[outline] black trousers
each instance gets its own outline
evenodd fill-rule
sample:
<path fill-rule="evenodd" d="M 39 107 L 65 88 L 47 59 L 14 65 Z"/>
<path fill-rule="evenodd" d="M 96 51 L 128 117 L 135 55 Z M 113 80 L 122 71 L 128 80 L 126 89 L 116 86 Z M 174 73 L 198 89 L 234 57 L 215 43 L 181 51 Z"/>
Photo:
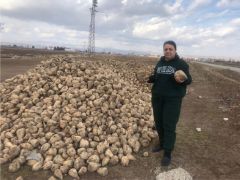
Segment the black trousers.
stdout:
<path fill-rule="evenodd" d="M 156 97 L 152 96 L 152 102 L 153 112 L 156 129 L 158 133 L 160 144 L 166 152 L 167 151 L 171 151 L 174 149 L 174 145 L 176 140 L 176 125 L 179 119 L 181 109 L 182 97 L 165 97 L 167 96 Z"/>

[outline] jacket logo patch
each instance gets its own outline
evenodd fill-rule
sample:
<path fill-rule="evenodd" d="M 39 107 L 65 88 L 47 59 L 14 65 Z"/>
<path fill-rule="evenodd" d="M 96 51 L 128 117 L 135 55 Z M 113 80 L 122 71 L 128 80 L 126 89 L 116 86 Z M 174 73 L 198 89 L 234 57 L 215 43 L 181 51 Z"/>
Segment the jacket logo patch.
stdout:
<path fill-rule="evenodd" d="M 175 72 L 175 68 L 171 66 L 162 66 L 157 68 L 157 73 L 160 74 L 174 74 Z"/>

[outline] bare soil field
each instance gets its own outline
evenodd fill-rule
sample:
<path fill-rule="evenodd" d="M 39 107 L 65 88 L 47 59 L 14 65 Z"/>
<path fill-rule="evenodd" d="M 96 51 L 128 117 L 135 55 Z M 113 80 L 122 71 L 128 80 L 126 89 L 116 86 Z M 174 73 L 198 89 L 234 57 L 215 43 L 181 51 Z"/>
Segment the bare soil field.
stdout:
<path fill-rule="evenodd" d="M 184 100 L 180 119 L 178 124 L 176 145 L 173 154 L 172 164 L 167 168 L 161 167 L 160 162 L 162 157 L 162 153 L 152 153 L 151 148 L 156 142 L 156 140 L 151 143 L 149 147 L 141 149 L 139 153 L 135 155 L 137 161 L 132 161 L 128 167 L 124 167 L 119 165 L 109 167 L 109 173 L 106 177 L 102 177 L 95 173 L 88 173 L 82 176 L 81 179 L 92 179 L 149 180 L 153 180 L 161 172 L 175 168 L 181 167 L 190 173 L 194 180 L 236 180 L 240 179 L 240 78 L 239 73 L 228 70 L 214 69 L 214 68 L 192 62 L 189 62 L 190 66 L 190 71 L 193 78 L 193 82 L 188 88 L 188 92 Z M 37 65 L 42 61 L 59 54 L 31 51 L 25 53 L 15 49 L 7 50 L 1 49 L 1 82 L 18 74 L 23 73 Z M 158 59 L 142 57 L 134 57 L 106 55 L 99 55 L 90 58 L 86 56 L 75 53 L 64 54 L 74 58 L 85 58 L 91 61 L 111 59 L 120 62 L 129 62 L 129 68 L 137 73 L 139 69 L 139 67 L 143 69 L 148 66 L 154 67 Z M 34 172 L 27 166 L 22 167 L 17 173 L 10 173 L 8 170 L 8 164 L 1 165 L 1 180 L 11 180 L 21 176 L 26 180 L 38 180 L 47 179 L 53 174 L 49 171 L 42 171 Z M 145 151 L 149 152 L 149 157 L 142 157 Z M 197 132 L 195 128 L 201 128 L 202 132 Z M 68 176 L 64 176 L 64 179 L 72 179 Z M 223 118 L 230 118 L 224 122 Z M 32 54 L 32 56 L 26 56 L 26 54 Z M 18 57 L 12 58 L 15 54 Z"/>

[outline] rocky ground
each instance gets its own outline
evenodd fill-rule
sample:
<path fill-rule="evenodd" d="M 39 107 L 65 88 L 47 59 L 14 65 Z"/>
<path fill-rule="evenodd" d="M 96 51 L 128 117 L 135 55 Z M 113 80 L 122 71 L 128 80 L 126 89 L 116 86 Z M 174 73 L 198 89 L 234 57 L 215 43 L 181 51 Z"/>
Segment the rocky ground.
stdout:
<path fill-rule="evenodd" d="M 88 173 L 80 178 L 83 179 L 155 179 L 157 174 L 167 170 L 180 167 L 186 170 L 190 173 L 194 180 L 235 180 L 240 179 L 240 143 L 239 139 L 240 133 L 240 78 L 239 73 L 228 70 L 214 69 L 214 68 L 192 62 L 189 62 L 190 66 L 190 71 L 193 78 L 193 82 L 188 89 L 188 93 L 184 99 L 181 115 L 177 130 L 177 139 L 173 157 L 172 165 L 166 169 L 161 167 L 160 164 L 162 153 L 151 154 L 151 148 L 156 142 L 152 142 L 150 146 L 141 150 L 136 156 L 137 161 L 132 161 L 128 167 L 124 167 L 120 165 L 110 167 L 108 177 L 102 177 L 94 173 Z M 23 73 L 54 54 L 47 52 L 16 50 L 7 50 L 1 49 L 1 82 L 19 73 Z M 84 58 L 90 60 L 97 61 L 109 59 L 127 64 L 130 70 L 142 74 L 147 67 L 152 69 L 157 59 L 121 56 L 99 55 L 92 58 L 74 53 L 70 55 L 74 58 Z M 51 176 L 51 171 L 32 172 L 30 168 L 25 166 L 15 173 L 8 173 L 8 164 L 1 166 L 1 180 L 14 179 L 21 175 L 24 179 L 46 179 Z M 143 152 L 149 152 L 149 157 L 143 157 Z M 138 76 L 139 80 L 144 83 L 144 77 Z M 201 128 L 201 132 L 196 131 L 196 128 Z M 65 175 L 64 179 L 72 179 Z M 223 118 L 228 118 L 227 122 Z"/>

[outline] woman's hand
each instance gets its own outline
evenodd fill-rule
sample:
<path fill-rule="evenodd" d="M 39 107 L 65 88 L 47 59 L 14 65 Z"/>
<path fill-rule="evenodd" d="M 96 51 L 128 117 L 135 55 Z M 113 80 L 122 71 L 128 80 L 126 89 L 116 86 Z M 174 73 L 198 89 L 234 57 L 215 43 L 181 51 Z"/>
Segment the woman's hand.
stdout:
<path fill-rule="evenodd" d="M 179 83 L 183 83 L 187 78 L 187 75 L 181 70 L 179 70 L 175 72 L 174 75 L 175 80 Z"/>
<path fill-rule="evenodd" d="M 155 76 L 154 75 L 150 75 L 148 78 L 147 83 L 154 83 L 155 81 Z"/>

